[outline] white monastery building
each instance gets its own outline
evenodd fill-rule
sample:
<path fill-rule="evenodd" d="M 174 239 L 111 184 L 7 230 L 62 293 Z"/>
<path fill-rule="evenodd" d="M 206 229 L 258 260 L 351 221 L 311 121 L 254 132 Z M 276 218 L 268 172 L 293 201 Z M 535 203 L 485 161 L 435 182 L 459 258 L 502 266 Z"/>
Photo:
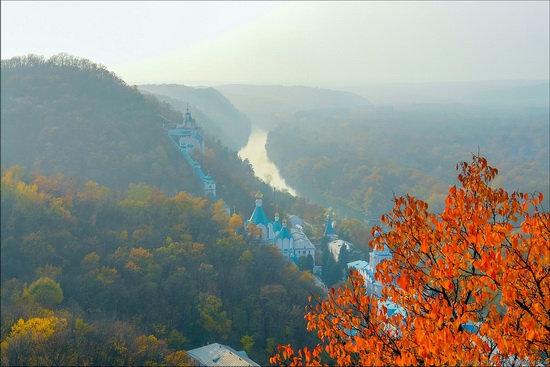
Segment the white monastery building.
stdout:
<path fill-rule="evenodd" d="M 375 295 L 380 298 L 383 285 L 381 282 L 376 280 L 375 276 L 377 272 L 377 266 L 384 260 L 392 259 L 392 255 L 387 246 L 388 245 L 384 245 L 384 249 L 380 250 L 376 249 L 371 252 L 369 262 L 362 260 L 351 262 L 347 264 L 347 269 L 356 269 L 360 274 L 363 277 L 367 293 Z"/>
<path fill-rule="evenodd" d="M 246 231 L 251 223 L 261 230 L 261 238 L 262 242 L 277 246 L 283 255 L 297 262 L 298 257 L 312 255 L 315 265 L 315 247 L 304 233 L 300 224 L 301 221 L 297 221 L 297 217 L 293 218 L 292 223 L 297 223 L 289 227 L 286 219 L 280 221 L 279 212 L 275 213 L 274 221 L 270 221 L 267 217 L 262 206 L 262 201 L 263 195 L 259 191 L 255 196 L 255 208 L 249 220 L 244 223 Z"/>

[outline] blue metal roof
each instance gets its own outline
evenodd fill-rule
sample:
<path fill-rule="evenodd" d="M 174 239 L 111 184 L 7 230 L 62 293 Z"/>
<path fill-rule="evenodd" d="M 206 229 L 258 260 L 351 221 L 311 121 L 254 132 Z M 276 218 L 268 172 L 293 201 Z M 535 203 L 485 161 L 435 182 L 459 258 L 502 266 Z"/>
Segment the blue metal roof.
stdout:
<path fill-rule="evenodd" d="M 293 237 L 291 233 L 289 231 L 286 226 L 283 226 L 281 230 L 277 235 L 275 238 L 276 239 L 293 239 Z"/>
<path fill-rule="evenodd" d="M 386 307 L 387 311 L 386 313 L 388 317 L 389 317 L 395 314 L 399 314 L 405 317 L 406 317 L 407 313 L 405 309 L 402 307 L 396 304 L 389 299 L 387 300 L 379 303 L 379 307 L 381 310 L 382 306 Z"/>
<path fill-rule="evenodd" d="M 334 235 L 334 233 L 332 225 L 331 217 L 329 216 L 328 216 L 324 235 L 327 236 Z"/>
<path fill-rule="evenodd" d="M 273 229 L 274 233 L 275 233 L 279 232 L 282 228 L 282 225 L 280 221 L 279 220 L 275 220 L 273 223 Z"/>
<path fill-rule="evenodd" d="M 267 226 L 270 222 L 267 218 L 263 209 L 261 205 L 260 206 L 256 206 L 256 207 L 249 221 L 257 225 L 260 224 Z"/>

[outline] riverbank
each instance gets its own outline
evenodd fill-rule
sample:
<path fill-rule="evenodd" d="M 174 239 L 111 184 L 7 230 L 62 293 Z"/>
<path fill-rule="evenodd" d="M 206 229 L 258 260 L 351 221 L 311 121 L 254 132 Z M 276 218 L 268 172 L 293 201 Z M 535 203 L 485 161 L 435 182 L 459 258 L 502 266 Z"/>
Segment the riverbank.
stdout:
<path fill-rule="evenodd" d="M 297 196 L 296 191 L 286 183 L 286 181 L 282 178 L 278 169 L 274 163 L 268 158 L 265 147 L 267 139 L 268 131 L 253 128 L 246 146 L 241 149 L 238 154 L 241 159 L 248 159 L 254 170 L 256 176 L 278 189 L 287 191 L 294 196 Z"/>

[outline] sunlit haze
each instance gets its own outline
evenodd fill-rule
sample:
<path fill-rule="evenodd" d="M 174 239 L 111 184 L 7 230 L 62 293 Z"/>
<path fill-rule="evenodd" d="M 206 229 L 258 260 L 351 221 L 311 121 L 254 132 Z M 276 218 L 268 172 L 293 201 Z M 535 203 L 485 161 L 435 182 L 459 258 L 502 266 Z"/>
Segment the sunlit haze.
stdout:
<path fill-rule="evenodd" d="M 447 2 L 309 2 L 195 2 L 191 1 L 147 2 L 13 2 L 1 1 L 1 59 L 33 53 L 48 56 L 61 52 L 89 59 L 102 64 L 131 84 L 169 82 L 206 85 L 219 83 L 296 84 L 319 86 L 332 84 L 447 82 L 486 80 L 549 80 L 549 2 Z"/>

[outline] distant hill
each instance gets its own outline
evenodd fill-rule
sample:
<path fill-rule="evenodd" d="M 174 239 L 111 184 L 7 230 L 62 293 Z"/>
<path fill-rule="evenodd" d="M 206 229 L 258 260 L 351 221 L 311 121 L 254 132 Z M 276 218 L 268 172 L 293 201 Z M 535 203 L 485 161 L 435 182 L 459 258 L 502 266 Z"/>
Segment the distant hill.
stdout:
<path fill-rule="evenodd" d="M 169 141 L 163 129 L 166 119 L 176 122 L 182 120 L 182 114 L 153 96 L 142 94 L 102 66 L 88 60 L 61 53 L 46 60 L 43 56 L 30 55 L 1 61 L 1 164 L 3 169 L 16 164 L 36 173 L 49 176 L 60 173 L 81 183 L 91 180 L 115 190 L 126 189 L 130 183 L 143 183 L 157 188 L 171 195 L 183 190 L 197 196 L 203 196 L 202 186 L 186 162 Z M 260 187 L 265 192 L 274 192 L 273 188 L 258 180 L 248 162 L 243 162 L 233 150 L 227 148 L 218 140 L 206 134 L 206 155 L 196 157 L 206 174 L 212 175 L 217 181 L 218 197 L 225 199 L 228 205 L 246 212 L 253 203 L 253 196 Z M 280 193 L 279 200 L 290 208 L 294 200 L 287 194 Z M 205 114 L 197 109 L 192 112 L 200 125 Z M 220 95 L 214 91 L 210 95 Z"/>
<path fill-rule="evenodd" d="M 275 86 L 241 85 L 235 84 L 214 87 L 230 100 L 235 106 L 249 117 L 253 124 L 266 129 L 270 129 L 279 124 L 288 121 L 297 111 L 325 108 L 347 108 L 365 106 L 371 104 L 368 100 L 354 93 L 328 89 L 300 86 Z"/>
<path fill-rule="evenodd" d="M 231 102 L 223 95 L 218 91 L 212 88 L 194 88 L 183 85 L 173 84 L 147 84 L 138 86 L 139 90 L 155 94 L 158 99 L 162 101 L 170 104 L 179 111 L 184 113 L 188 105 L 207 134 L 215 137 L 221 140 L 223 144 L 237 151 L 246 144 L 251 131 L 251 125 L 247 116 L 235 108 Z"/>
<path fill-rule="evenodd" d="M 92 180 L 113 188 L 123 189 L 131 182 L 141 182 L 161 188 L 172 193 L 183 189 L 200 194 L 199 185 L 193 178 L 192 173 L 167 139 L 162 126 L 165 122 L 159 114 L 171 120 L 181 120 L 181 114 L 154 99 L 147 98 L 104 67 L 87 60 L 60 53 L 48 59 L 34 55 L 2 60 L 1 69 L 1 158 L 3 167 L 18 164 L 48 175 L 58 173 L 84 180 Z"/>
<path fill-rule="evenodd" d="M 543 106 L 548 108 L 550 101 L 550 86 L 548 81 L 483 81 L 461 82 L 431 83 L 397 83 L 375 84 L 358 84 L 354 85 L 338 84 L 330 85 L 335 89 L 349 91 L 360 95 L 370 100 L 375 104 L 398 105 L 416 103 L 460 103 L 493 106 L 538 107 Z"/>
<path fill-rule="evenodd" d="M 548 82 L 535 83 L 537 84 L 512 87 L 508 87 L 494 88 L 489 90 L 472 93 L 465 96 L 465 101 L 472 103 L 478 104 L 500 106 L 513 106 L 536 107 L 544 107 L 548 108 L 550 104 L 550 83 Z"/>
<path fill-rule="evenodd" d="M 457 173 L 454 169 L 457 163 L 468 160 L 479 151 L 500 174 L 494 183 L 510 191 L 517 190 L 528 192 L 541 191 L 545 196 L 544 206 L 548 205 L 550 183 L 549 110 L 544 108 L 518 107 L 490 107 L 439 103 L 435 104 L 414 104 L 395 107 L 374 106 L 354 109 L 301 111 L 288 121 L 269 132 L 266 147 L 269 158 L 276 164 L 287 183 L 307 198 L 325 206 L 329 206 L 346 215 L 377 222 L 381 214 L 391 211 L 393 195 L 410 194 L 428 202 L 433 210 L 440 211 L 444 205 L 443 200 L 450 185 L 455 184 Z"/>

